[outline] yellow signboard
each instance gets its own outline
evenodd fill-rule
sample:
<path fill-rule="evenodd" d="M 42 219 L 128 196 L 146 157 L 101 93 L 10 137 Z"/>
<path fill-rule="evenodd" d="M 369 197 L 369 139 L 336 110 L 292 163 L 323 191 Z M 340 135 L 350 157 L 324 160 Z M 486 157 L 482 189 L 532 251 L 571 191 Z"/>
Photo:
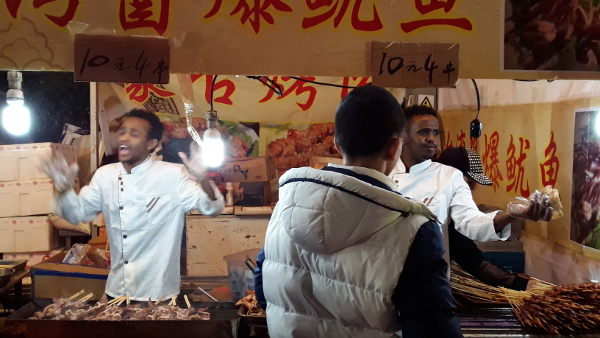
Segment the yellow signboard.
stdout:
<path fill-rule="evenodd" d="M 124 0 L 88 1 L 68 0 L 44 1 L 7 1 L 0 2 L 0 69 L 39 70 L 74 70 L 74 34 L 95 34 L 160 36 L 169 39 L 171 50 L 171 72 L 195 74 L 317 76 L 372 76 L 366 66 L 366 44 L 375 41 L 426 43 L 455 43 L 460 45 L 460 78 L 508 78 L 512 79 L 561 78 L 599 79 L 598 61 L 594 48 L 585 47 L 587 27 L 597 25 L 598 15 L 592 15 L 588 18 L 573 17 L 569 25 L 553 21 L 552 13 L 536 13 L 549 6 L 536 6 L 536 1 L 512 8 L 514 0 L 498 1 L 462 0 L 451 1 L 433 0 L 398 0 L 394 1 L 358 0 L 311 1 L 295 0 L 230 0 L 185 1 L 163 0 L 132 1 Z M 542 43 L 548 53 L 538 53 L 535 40 Z M 583 14 L 597 10 L 580 2 Z M 528 25 L 522 17 L 543 18 Z M 575 27 L 574 31 L 562 34 L 561 27 Z M 539 27 L 540 22 L 546 22 L 556 30 Z M 563 12 L 573 12 L 567 8 Z"/>

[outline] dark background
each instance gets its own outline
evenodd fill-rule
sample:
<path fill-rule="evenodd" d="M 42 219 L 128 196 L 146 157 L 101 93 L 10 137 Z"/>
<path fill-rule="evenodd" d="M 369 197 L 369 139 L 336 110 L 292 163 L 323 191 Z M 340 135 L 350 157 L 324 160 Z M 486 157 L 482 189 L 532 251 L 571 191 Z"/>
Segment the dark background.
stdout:
<path fill-rule="evenodd" d="M 24 95 L 25 105 L 29 109 L 31 116 L 31 127 L 29 133 L 17 137 L 10 134 L 0 125 L 0 144 L 13 144 L 47 142 L 58 142 L 60 138 L 64 124 L 68 123 L 89 130 L 90 127 L 89 82 L 74 82 L 72 72 L 22 71 L 22 90 Z M 7 71 L 0 71 L 0 113 L 6 106 L 6 91 L 8 90 Z"/>

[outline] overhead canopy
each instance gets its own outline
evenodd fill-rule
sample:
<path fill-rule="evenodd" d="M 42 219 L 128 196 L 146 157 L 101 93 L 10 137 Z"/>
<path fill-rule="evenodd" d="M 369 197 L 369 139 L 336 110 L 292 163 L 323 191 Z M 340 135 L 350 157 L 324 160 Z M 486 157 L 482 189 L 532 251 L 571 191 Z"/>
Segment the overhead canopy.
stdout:
<path fill-rule="evenodd" d="M 73 42 L 75 33 L 160 36 L 169 38 L 171 47 L 171 71 L 175 73 L 340 76 L 370 76 L 370 71 L 365 68 L 366 41 L 385 41 L 458 43 L 460 47 L 460 78 L 505 78 L 509 79 L 564 78 L 595 79 L 600 77 L 594 70 L 598 69 L 593 39 L 585 28 L 595 24 L 595 8 L 589 9 L 585 4 L 570 6 L 571 1 L 539 1 L 546 5 L 529 8 L 514 6 L 521 11 L 516 14 L 511 5 L 523 2 L 518 0 L 497 1 L 465 0 L 461 1 L 419 0 L 378 1 L 372 0 L 301 1 L 297 0 L 176 1 L 166 0 L 131 1 L 122 0 L 88 1 L 69 0 L 53 1 L 6 1 L 0 3 L 0 69 L 73 71 Z M 560 22 L 550 15 L 553 10 L 564 13 Z M 565 69 L 569 71 L 527 71 L 521 69 Z M 591 41 L 588 47 L 582 41 Z"/>

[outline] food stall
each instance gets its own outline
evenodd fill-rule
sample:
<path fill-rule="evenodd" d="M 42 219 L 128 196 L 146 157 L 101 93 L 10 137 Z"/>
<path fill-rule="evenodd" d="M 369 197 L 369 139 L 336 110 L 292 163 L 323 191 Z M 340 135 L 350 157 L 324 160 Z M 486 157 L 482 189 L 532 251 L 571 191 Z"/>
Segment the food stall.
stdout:
<path fill-rule="evenodd" d="M 262 247 L 269 216 L 276 198 L 278 175 L 289 168 L 317 164 L 320 159 L 338 156 L 332 147 L 334 108 L 353 87 L 369 84 L 380 68 L 372 42 L 395 42 L 420 43 L 422 48 L 434 48 L 437 42 L 458 46 L 451 61 L 431 63 L 431 58 L 411 64 L 410 53 L 399 56 L 405 63 L 389 86 L 395 96 L 410 103 L 428 104 L 439 110 L 443 121 L 443 146 L 462 145 L 475 149 L 482 157 L 485 171 L 495 185 L 474 191 L 476 202 L 501 207 L 514 196 L 525 196 L 548 184 L 560 190 L 566 216 L 548 223 L 525 222 L 520 246 L 499 248 L 500 253 L 516 250 L 524 255 L 526 273 L 555 284 L 586 283 L 598 279 L 600 252 L 593 242 L 593 231 L 582 234 L 581 214 L 591 208 L 590 198 L 577 197 L 578 206 L 571 206 L 575 194 L 575 171 L 585 172 L 574 159 L 581 158 L 582 128 L 591 124 L 600 101 L 596 87 L 597 63 L 593 48 L 570 47 L 592 33 L 581 28 L 566 35 L 561 33 L 581 21 L 592 28 L 598 19 L 595 7 L 582 1 L 570 8 L 567 1 L 558 1 L 556 6 L 570 15 L 562 19 L 554 18 L 544 6 L 516 6 L 513 0 L 490 3 L 465 0 L 458 2 L 407 0 L 393 2 L 351 1 L 312 4 L 297 0 L 180 2 L 157 0 L 142 3 L 111 0 L 100 3 L 61 1 L 29 4 L 10 0 L 0 7 L 1 69 L 43 71 L 74 71 L 76 80 L 90 81 L 92 126 L 91 145 L 91 171 L 97 167 L 102 154 L 111 155 L 115 152 L 114 131 L 124 113 L 136 107 L 158 113 L 166 128 L 159 157 L 167 161 L 178 161 L 176 154 L 189 144 L 185 102 L 195 102 L 191 123 L 199 132 L 206 129 L 205 111 L 216 109 L 230 162 L 215 173 L 231 196 L 225 214 L 214 219 L 192 214 L 186 218 L 185 267 L 188 277 L 221 278 L 231 273 L 224 256 Z M 109 45 L 123 35 L 160 39 L 156 55 L 141 54 L 121 61 Z M 445 88 L 427 91 L 427 81 L 412 89 L 402 81 L 406 78 L 428 76 L 446 80 Z M 504 318 L 515 324 L 509 305 L 486 313 L 491 319 Z M 555 46 L 546 42 L 544 54 L 528 45 L 529 30 L 543 42 L 556 41 Z M 150 83 L 137 83 L 125 75 L 128 69 L 151 75 Z M 469 138 L 470 122 L 477 117 L 483 125 L 481 138 Z M 164 58 L 165 47 L 170 63 L 146 65 L 141 56 Z M 467 309 L 464 323 L 485 322 Z M 113 77 L 86 78 L 89 70 L 99 70 Z M 93 41 L 86 46 L 74 43 L 84 35 Z M 575 62 L 561 62 L 571 51 Z M 478 95 L 469 79 L 477 79 Z M 521 18 L 542 18 L 529 24 Z M 249 170 L 257 170 L 262 173 L 248 176 Z M 450 76 L 461 78 L 450 82 Z"/>

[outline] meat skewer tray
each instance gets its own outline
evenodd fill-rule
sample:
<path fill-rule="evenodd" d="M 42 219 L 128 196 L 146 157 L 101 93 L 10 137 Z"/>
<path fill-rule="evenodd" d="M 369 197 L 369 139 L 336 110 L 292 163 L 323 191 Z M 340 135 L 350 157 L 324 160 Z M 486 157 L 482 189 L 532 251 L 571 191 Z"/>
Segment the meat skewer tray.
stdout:
<path fill-rule="evenodd" d="M 5 321 L 4 338 L 29 337 L 62 338 L 81 337 L 91 338 L 96 337 L 126 338 L 135 337 L 236 337 L 240 318 L 237 314 L 237 309 L 233 302 L 190 302 L 193 307 L 209 309 L 205 310 L 211 314 L 211 320 L 200 320 L 176 321 L 172 320 L 156 321 L 149 320 L 135 321 L 100 321 L 82 320 L 78 321 L 60 320 L 32 320 L 28 319 L 36 312 L 51 304 L 53 300 L 45 299 L 36 299 L 10 315 Z M 183 308 L 187 307 L 186 302 L 178 302 L 178 306 Z"/>

